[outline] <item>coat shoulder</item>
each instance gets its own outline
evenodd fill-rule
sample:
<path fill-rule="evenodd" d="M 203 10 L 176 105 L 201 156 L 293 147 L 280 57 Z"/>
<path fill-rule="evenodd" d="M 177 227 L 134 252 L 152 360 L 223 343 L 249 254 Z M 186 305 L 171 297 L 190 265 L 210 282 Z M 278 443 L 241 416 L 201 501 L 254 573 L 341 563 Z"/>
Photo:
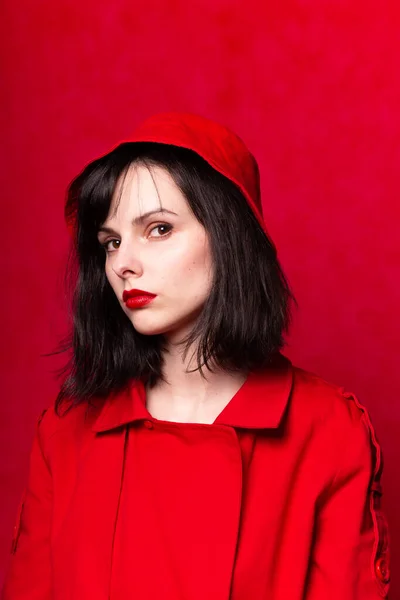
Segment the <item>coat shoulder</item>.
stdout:
<path fill-rule="evenodd" d="M 314 373 L 298 367 L 293 367 L 293 401 L 301 411 L 316 416 L 318 421 L 333 429 L 340 439 L 358 439 L 373 450 L 379 465 L 381 451 L 377 440 L 377 436 L 367 408 L 359 399 L 356 394 L 345 387 L 326 380 L 322 377 Z"/>
<path fill-rule="evenodd" d="M 101 409 L 103 403 L 97 402 L 84 401 L 80 403 L 75 403 L 71 401 L 66 402 L 57 410 L 55 401 L 42 411 L 38 419 L 37 424 L 40 436 L 45 442 L 49 440 L 55 435 L 61 433 L 68 434 L 68 432 L 75 434 L 77 431 L 86 429 L 90 427 L 93 421 L 98 415 Z"/>
<path fill-rule="evenodd" d="M 331 412 L 346 413 L 351 420 L 360 420 L 367 410 L 360 402 L 354 393 L 348 390 L 344 387 L 327 380 L 317 374 L 293 365 L 293 392 L 298 398 L 302 398 L 311 405 L 315 404 L 320 407 L 322 413 L 333 414 Z"/>

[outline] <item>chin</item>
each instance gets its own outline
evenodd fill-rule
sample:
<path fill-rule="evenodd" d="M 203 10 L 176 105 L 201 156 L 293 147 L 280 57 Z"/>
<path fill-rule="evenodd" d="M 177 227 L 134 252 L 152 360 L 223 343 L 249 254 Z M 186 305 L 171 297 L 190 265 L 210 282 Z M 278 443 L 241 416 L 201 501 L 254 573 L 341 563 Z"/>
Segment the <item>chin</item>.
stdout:
<path fill-rule="evenodd" d="M 186 317 L 170 321 L 156 322 L 153 315 L 150 314 L 146 315 L 144 314 L 130 315 L 130 320 L 135 330 L 142 335 L 150 336 L 159 335 L 164 335 L 170 338 L 182 337 L 187 334 L 190 329 L 193 325 L 193 321 L 190 317 Z"/>
<path fill-rule="evenodd" d="M 147 336 L 159 335 L 164 333 L 166 329 L 161 326 L 159 327 L 153 323 L 153 324 L 146 325 L 142 323 L 137 323 L 134 319 L 130 319 L 131 323 L 133 327 L 139 334 Z"/>
<path fill-rule="evenodd" d="M 167 332 L 170 328 L 171 324 L 163 322 L 158 322 L 154 319 L 154 315 L 129 315 L 128 317 L 132 325 L 136 331 L 142 335 L 148 336 L 161 335 Z"/>
<path fill-rule="evenodd" d="M 140 328 L 134 325 L 134 329 L 140 334 L 144 336 L 153 336 L 160 335 L 164 334 L 164 329 L 162 328 L 159 329 L 155 328 Z"/>

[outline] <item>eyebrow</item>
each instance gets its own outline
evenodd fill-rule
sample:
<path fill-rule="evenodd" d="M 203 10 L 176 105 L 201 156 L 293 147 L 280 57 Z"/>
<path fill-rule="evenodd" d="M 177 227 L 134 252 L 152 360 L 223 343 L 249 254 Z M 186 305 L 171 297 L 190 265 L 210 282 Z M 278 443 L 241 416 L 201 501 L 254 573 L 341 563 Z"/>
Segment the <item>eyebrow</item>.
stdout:
<path fill-rule="evenodd" d="M 139 216 L 132 220 L 132 224 L 138 225 L 143 224 L 143 222 L 151 216 L 157 214 L 168 214 L 178 216 L 176 213 L 167 209 L 160 209 L 156 210 L 149 211 Z M 102 226 L 98 229 L 98 233 L 102 232 L 109 233 L 114 233 L 114 230 L 111 228 Z"/>

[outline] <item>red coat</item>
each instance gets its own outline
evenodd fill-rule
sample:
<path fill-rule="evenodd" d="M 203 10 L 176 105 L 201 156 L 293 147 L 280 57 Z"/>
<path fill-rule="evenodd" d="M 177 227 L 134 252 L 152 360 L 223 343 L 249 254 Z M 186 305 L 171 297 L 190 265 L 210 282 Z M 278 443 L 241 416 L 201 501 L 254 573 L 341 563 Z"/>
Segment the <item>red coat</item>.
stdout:
<path fill-rule="evenodd" d="M 30 476 L 16 526 L 11 559 L 2 600 L 120 600 L 124 599 L 205 600 L 376 600 L 387 597 L 389 557 L 386 521 L 380 509 L 382 457 L 368 414 L 352 394 L 290 364 L 283 356 L 280 364 L 261 375 L 252 374 L 212 424 L 174 423 L 153 419 L 146 409 L 143 383 L 139 382 L 100 405 L 79 405 L 60 419 L 50 407 L 40 419 L 31 455 Z"/>

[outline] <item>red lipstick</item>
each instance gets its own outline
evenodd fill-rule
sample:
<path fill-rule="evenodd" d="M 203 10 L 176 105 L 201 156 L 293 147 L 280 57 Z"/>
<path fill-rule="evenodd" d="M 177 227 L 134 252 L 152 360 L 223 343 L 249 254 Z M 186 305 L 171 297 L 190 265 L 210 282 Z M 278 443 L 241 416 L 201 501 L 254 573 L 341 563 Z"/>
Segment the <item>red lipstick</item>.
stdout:
<path fill-rule="evenodd" d="M 132 309 L 139 308 L 148 304 L 157 296 L 142 290 L 137 289 L 133 289 L 128 291 L 124 290 L 122 298 L 127 307 Z"/>

